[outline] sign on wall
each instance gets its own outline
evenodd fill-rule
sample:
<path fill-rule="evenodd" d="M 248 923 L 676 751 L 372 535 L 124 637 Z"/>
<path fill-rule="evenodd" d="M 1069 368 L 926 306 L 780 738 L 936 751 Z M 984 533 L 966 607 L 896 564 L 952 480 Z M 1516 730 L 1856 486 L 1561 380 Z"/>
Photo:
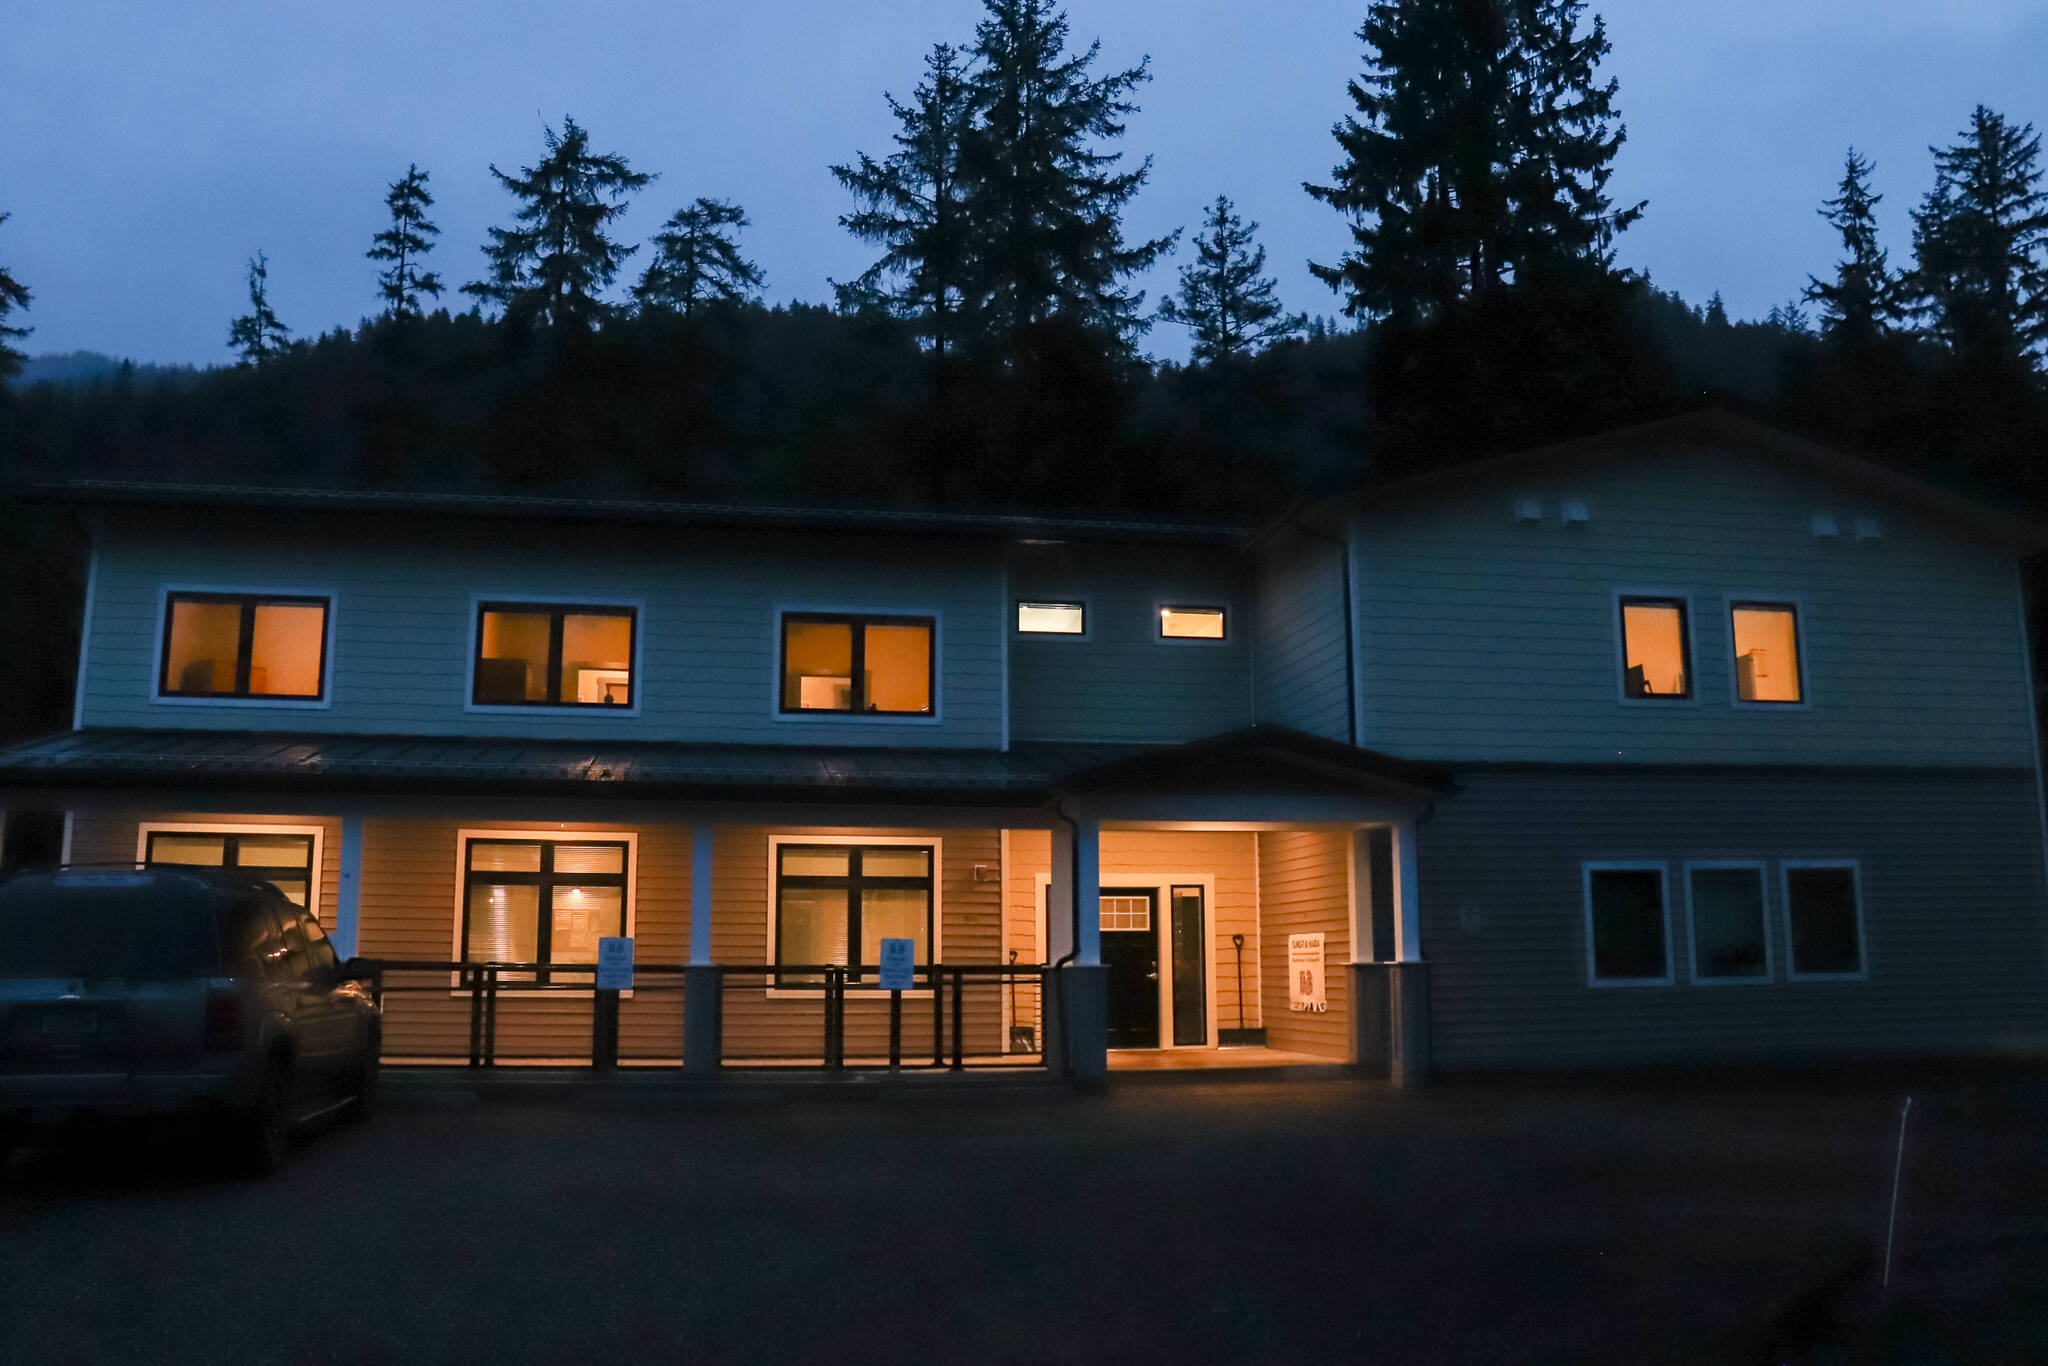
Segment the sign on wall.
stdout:
<path fill-rule="evenodd" d="M 628 991 L 633 989 L 633 939 L 629 937 L 601 937 L 598 941 L 597 967 L 595 987 L 599 990 L 611 990 Z"/>
<path fill-rule="evenodd" d="M 1324 1013 L 1328 1010 L 1325 989 L 1324 934 L 1318 932 L 1288 935 L 1289 1009 L 1294 1012 Z"/>
<path fill-rule="evenodd" d="M 914 975 L 914 940 L 907 938 L 882 938 L 880 942 L 879 971 L 879 986 L 881 990 L 896 991 L 913 989 Z"/>

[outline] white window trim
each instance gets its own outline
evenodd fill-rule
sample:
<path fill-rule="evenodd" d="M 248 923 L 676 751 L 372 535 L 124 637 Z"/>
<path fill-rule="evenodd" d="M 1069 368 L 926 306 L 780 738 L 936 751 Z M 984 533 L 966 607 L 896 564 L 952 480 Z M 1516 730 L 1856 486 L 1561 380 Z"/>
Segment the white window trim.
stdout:
<path fill-rule="evenodd" d="M 1613 676 L 1616 700 L 1624 707 L 1663 710 L 1700 707 L 1703 692 L 1700 671 L 1701 656 L 1698 649 L 1696 605 L 1691 591 L 1657 586 L 1613 586 L 1609 592 L 1608 628 L 1612 635 L 1614 654 Z M 1684 614 L 1684 642 L 1687 662 L 1692 672 L 1689 695 L 1683 698 L 1631 698 L 1626 695 L 1627 652 L 1622 620 L 1622 600 L 1626 598 L 1665 599 L 1682 603 Z"/>
<path fill-rule="evenodd" d="M 1086 643 L 1094 639 L 1095 605 L 1091 596 L 1059 593 L 1028 596 L 1012 591 L 1008 604 L 1009 620 L 1009 634 L 1018 640 L 1032 642 Z M 1026 603 L 1049 603 L 1080 606 L 1083 612 L 1083 630 L 1079 633 L 1025 631 L 1017 625 L 1018 610 Z"/>
<path fill-rule="evenodd" d="M 152 834 L 238 835 L 259 834 L 311 836 L 311 866 L 306 910 L 314 919 L 319 920 L 320 896 L 324 872 L 324 827 L 318 825 L 267 823 L 235 823 L 168 821 L 145 821 L 138 824 L 136 863 L 146 863 L 149 838 Z"/>
<path fill-rule="evenodd" d="M 567 716 L 623 719 L 641 716 L 645 677 L 643 664 L 647 619 L 644 599 L 535 593 L 515 591 L 472 593 L 469 598 L 463 689 L 463 711 L 474 714 L 535 717 L 557 719 Z M 535 703 L 521 705 L 479 704 L 474 701 L 474 672 L 480 646 L 481 608 L 487 602 L 543 607 L 572 606 L 628 608 L 634 611 L 630 690 L 633 701 L 627 707 L 597 707 L 577 704 Z"/>
<path fill-rule="evenodd" d="M 1722 595 L 1722 619 L 1727 638 L 1726 659 L 1728 671 L 1728 693 L 1731 706 L 1745 712 L 1797 712 L 1811 710 L 1813 690 L 1806 632 L 1808 610 L 1802 594 L 1782 592 L 1731 592 Z M 1737 603 L 1755 606 L 1784 606 L 1793 609 L 1800 694 L 1798 702 L 1744 701 L 1739 694 L 1739 681 L 1732 613 Z"/>
<path fill-rule="evenodd" d="M 773 985 L 777 954 L 779 848 L 785 845 L 911 846 L 930 847 L 932 854 L 931 961 L 942 962 L 944 860 L 942 836 L 871 835 L 859 832 L 770 835 L 767 847 L 767 895 L 764 963 L 769 967 L 767 999 L 818 1000 L 826 994 L 822 987 L 778 987 Z M 849 1000 L 886 1000 L 888 994 L 875 987 L 849 988 Z M 913 988 L 902 993 L 905 999 L 930 998 L 932 988 Z"/>
<path fill-rule="evenodd" d="M 1765 984 L 1774 981 L 1775 965 L 1769 908 L 1769 882 L 1767 861 L 1761 860 L 1704 860 L 1686 860 L 1682 865 L 1686 918 L 1688 976 L 1691 984 L 1711 987 Z M 1762 935 L 1765 963 L 1762 975 L 1735 977 L 1703 977 L 1698 968 L 1694 910 L 1692 874 L 1695 870 L 1710 870 L 1733 869 L 1752 870 L 1756 873 L 1760 902 L 1760 931 Z"/>
<path fill-rule="evenodd" d="M 341 596 L 332 588 L 178 583 L 160 583 L 156 590 L 156 619 L 148 689 L 151 706 L 261 708 L 283 710 L 331 710 L 336 684 L 335 636 Z M 162 692 L 165 638 L 169 625 L 169 596 L 175 593 L 314 598 L 323 599 L 326 603 L 321 676 L 322 695 L 314 699 L 255 697 L 186 697 Z"/>
<path fill-rule="evenodd" d="M 1598 988 L 1654 986 L 1669 986 L 1674 984 L 1669 862 L 1661 860 L 1603 860 L 1582 862 L 1582 913 L 1586 977 L 1589 985 Z M 1664 948 L 1664 971 L 1663 976 L 1651 978 L 1601 978 L 1597 976 L 1591 889 L 1593 873 L 1601 871 L 1656 871 L 1659 875 Z"/>
<path fill-rule="evenodd" d="M 1869 977 L 1869 945 L 1859 859 L 1838 857 L 1821 858 L 1781 859 L 1779 863 L 1780 918 L 1786 945 L 1786 981 L 1791 982 L 1867 981 Z M 1788 870 L 1809 868 L 1846 868 L 1850 870 L 1855 904 L 1858 947 L 1858 969 L 1851 973 L 1802 973 L 1797 971 L 1791 915 Z"/>
<path fill-rule="evenodd" d="M 1227 597 L 1195 595 L 1156 599 L 1153 604 L 1150 631 L 1153 643 L 1167 646 L 1228 647 L 1238 645 L 1238 608 L 1234 601 Z M 1185 610 L 1220 610 L 1224 618 L 1224 635 L 1219 638 L 1169 636 L 1164 633 L 1163 612 L 1168 609 Z"/>
<path fill-rule="evenodd" d="M 809 725 L 828 724 L 935 726 L 941 723 L 944 691 L 944 612 L 938 608 L 917 606 L 856 606 L 777 603 L 773 608 L 768 697 L 769 714 L 771 721 Z M 929 715 L 887 714 L 830 711 L 786 712 L 781 708 L 785 617 L 791 613 L 857 617 L 866 616 L 930 618 L 932 625 L 932 708 Z"/>
<path fill-rule="evenodd" d="M 472 840 L 519 840 L 558 843 L 598 842 L 626 844 L 626 879 L 623 918 L 623 937 L 635 938 L 637 921 L 638 831 L 623 830 L 579 829 L 506 829 L 462 827 L 458 830 L 455 845 L 454 912 L 451 930 L 452 949 L 449 961 L 465 962 L 463 935 L 468 848 Z M 526 995 L 549 999 L 585 999 L 594 996 L 594 986 L 566 988 L 500 982 L 497 995 Z M 450 996 L 469 997 L 469 989 L 461 985 L 461 972 L 450 973 Z M 623 1000 L 634 995 L 630 990 L 619 993 Z"/>

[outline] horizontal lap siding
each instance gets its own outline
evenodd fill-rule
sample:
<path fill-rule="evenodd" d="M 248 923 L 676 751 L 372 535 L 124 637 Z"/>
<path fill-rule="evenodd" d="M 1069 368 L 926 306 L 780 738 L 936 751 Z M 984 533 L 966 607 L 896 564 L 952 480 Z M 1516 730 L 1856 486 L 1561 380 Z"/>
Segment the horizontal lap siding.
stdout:
<path fill-rule="evenodd" d="M 409 522 L 382 525 L 346 518 L 250 518 L 222 513 L 198 539 L 185 523 L 116 518 L 100 539 L 82 716 L 86 725 L 500 737 L 997 747 L 1001 742 L 1003 609 L 998 548 L 976 544 L 823 535 Z M 320 708 L 154 703 L 158 616 L 166 586 L 306 590 L 335 596 L 329 706 Z M 467 679 L 477 595 L 509 599 L 636 600 L 640 603 L 640 716 L 595 709 L 467 712 Z M 782 719 L 777 716 L 778 609 L 857 609 L 938 617 L 940 722 Z"/>
<path fill-rule="evenodd" d="M 1270 1047 L 1342 1060 L 1350 1056 L 1350 1032 L 1348 1020 L 1349 907 L 1348 836 L 1332 832 L 1261 832 L 1257 837 L 1260 900 L 1266 968 L 1261 981 L 1264 995 L 1267 1041 Z M 1288 935 L 1321 931 L 1324 936 L 1325 994 L 1328 1010 L 1320 1014 L 1290 1011 Z"/>
<path fill-rule="evenodd" d="M 1431 760 L 2000 764 L 2033 762 L 2012 556 L 1962 538 L 1905 505 L 1881 505 L 1796 471 L 1730 452 L 1686 450 L 1613 467 L 1555 475 L 1454 500 L 1360 515 L 1357 594 L 1365 747 Z M 1689 593 L 1694 702 L 1622 705 L 1617 684 L 1617 588 Z M 1773 600 L 1796 594 L 1801 610 L 1806 708 L 1734 707 L 1728 598 Z M 1568 530 L 1558 523 L 1560 497 L 1585 499 L 1591 522 Z M 1822 510 L 1837 515 L 1844 535 L 1831 545 L 1812 537 L 1811 515 Z M 1542 496 L 1543 522 L 1518 525 L 1513 508 L 1517 493 Z M 1856 542 L 1854 516 L 1876 515 L 1882 538 Z"/>
<path fill-rule="evenodd" d="M 1435 1060 L 1447 1068 L 2031 1050 L 2048 1046 L 2048 959 L 2044 959 L 2040 829 L 2031 777 L 1832 777 L 1791 774 L 1617 774 L 1610 776 L 1464 773 L 1419 832 L 1422 942 L 1431 970 Z M 1668 860 L 1674 986 L 1593 988 L 1587 984 L 1581 862 L 1636 859 Z M 1683 865 L 1685 859 L 1766 859 L 1766 898 L 1776 980 L 1765 985 L 1688 985 Z M 1868 982 L 1787 982 L 1779 860 L 1836 857 L 1860 859 Z"/>
<path fill-rule="evenodd" d="M 1252 621 L 1257 719 L 1340 740 L 1349 738 L 1349 703 L 1345 653 L 1349 646 L 1344 619 L 1343 579 L 1346 561 L 1342 550 L 1298 534 L 1263 556 L 1256 566 Z"/>

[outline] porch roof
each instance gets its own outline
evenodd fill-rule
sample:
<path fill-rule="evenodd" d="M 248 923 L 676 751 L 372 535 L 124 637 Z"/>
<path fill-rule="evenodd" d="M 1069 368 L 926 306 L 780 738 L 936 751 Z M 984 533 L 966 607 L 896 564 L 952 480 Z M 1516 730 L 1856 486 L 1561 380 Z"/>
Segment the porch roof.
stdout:
<path fill-rule="evenodd" d="M 1185 745 L 1026 742 L 1005 751 L 975 749 L 589 742 L 418 736 L 365 736 L 166 729 L 95 728 L 62 732 L 0 749 L 0 786 L 31 788 L 160 787 L 389 793 L 751 798 L 966 802 L 990 805 L 1036 804 L 1061 794 L 1165 783 L 1229 759 L 1278 772 L 1309 766 L 1325 776 L 1378 788 L 1390 782 L 1419 791 L 1433 786 L 1419 767 L 1277 727 L 1256 726 Z"/>

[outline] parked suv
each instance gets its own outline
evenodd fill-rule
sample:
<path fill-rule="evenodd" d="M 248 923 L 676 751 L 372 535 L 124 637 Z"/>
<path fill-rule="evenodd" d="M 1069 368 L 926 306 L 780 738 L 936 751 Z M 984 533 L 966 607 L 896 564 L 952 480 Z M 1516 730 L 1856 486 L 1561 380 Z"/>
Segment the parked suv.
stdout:
<path fill-rule="evenodd" d="M 257 1173 L 281 1164 L 291 1126 L 349 1104 L 366 1110 L 375 1092 L 380 1040 L 380 1014 L 354 962 L 342 965 L 319 923 L 267 882 L 216 870 L 148 866 L 119 868 L 69 868 L 17 875 L 0 887 L 0 1154 L 36 1128 L 72 1119 L 208 1111 L 224 1125 L 238 1164 Z"/>

